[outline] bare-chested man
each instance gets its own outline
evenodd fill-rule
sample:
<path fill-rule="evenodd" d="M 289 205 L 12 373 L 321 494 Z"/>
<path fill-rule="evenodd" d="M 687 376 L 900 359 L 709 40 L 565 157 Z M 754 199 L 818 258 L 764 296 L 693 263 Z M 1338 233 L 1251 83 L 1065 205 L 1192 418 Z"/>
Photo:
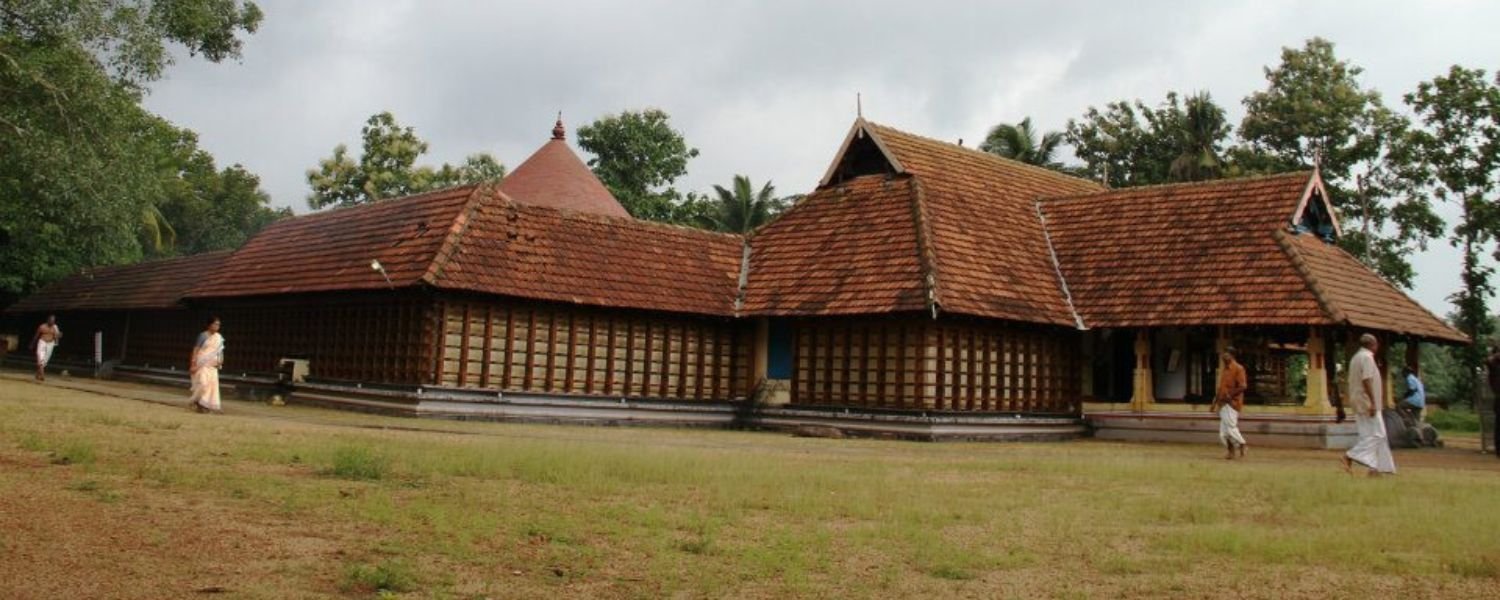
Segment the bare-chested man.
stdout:
<path fill-rule="evenodd" d="M 35 377 L 37 381 L 45 381 L 45 368 L 51 357 L 54 349 L 62 336 L 60 329 L 57 324 L 55 315 L 49 315 L 46 322 L 38 326 L 32 344 L 35 350 L 36 364 L 36 373 Z"/>

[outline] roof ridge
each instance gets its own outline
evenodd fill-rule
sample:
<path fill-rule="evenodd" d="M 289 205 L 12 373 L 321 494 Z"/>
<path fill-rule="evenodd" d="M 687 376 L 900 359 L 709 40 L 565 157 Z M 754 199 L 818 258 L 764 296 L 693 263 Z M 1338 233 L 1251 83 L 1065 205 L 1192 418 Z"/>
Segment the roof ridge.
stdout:
<path fill-rule="evenodd" d="M 931 242 L 933 234 L 931 230 L 930 217 L 926 214 L 925 187 L 916 175 L 909 175 L 912 217 L 917 251 L 918 263 L 922 273 L 922 284 L 926 291 L 928 307 L 935 319 L 942 303 L 938 263 L 935 250 Z"/>
<path fill-rule="evenodd" d="M 1284 230 L 1279 228 L 1272 231 L 1272 236 L 1278 246 L 1289 258 L 1295 271 L 1303 280 L 1314 297 L 1317 304 L 1326 317 L 1335 323 L 1347 323 L 1348 319 L 1346 314 L 1336 306 L 1318 278 L 1307 264 L 1305 259 L 1293 243 L 1289 234 Z"/>
<path fill-rule="evenodd" d="M 685 225 L 640 219 L 629 216 L 614 216 L 566 208 L 534 204 L 504 196 L 504 200 L 509 203 L 522 208 L 553 212 L 568 218 L 578 218 L 602 222 L 635 225 L 649 228 L 678 230 L 707 237 L 719 237 L 733 239 L 745 239 L 746 236 L 734 233 L 720 232 Z"/>
<path fill-rule="evenodd" d="M 1042 196 L 1037 198 L 1038 201 L 1051 202 L 1091 198 L 1113 194 L 1122 194 L 1176 188 L 1200 187 L 1210 187 L 1233 184 L 1266 181 L 1277 179 L 1291 179 L 1299 175 L 1298 179 L 1309 177 L 1315 172 L 1311 170 L 1299 170 L 1270 174 L 1260 174 L 1191 182 L 1175 182 L 1116 188 L 1105 188 L 1097 192 L 1054 196 Z"/>
<path fill-rule="evenodd" d="M 1055 178 L 1067 180 L 1071 182 L 1084 183 L 1103 189 L 1108 189 L 1098 183 L 1086 178 L 1071 175 L 1044 167 L 1027 163 L 980 150 L 976 148 L 970 148 L 942 140 L 910 132 L 897 128 L 867 120 L 863 120 L 866 124 L 877 129 L 883 129 L 920 140 L 941 145 L 950 149 L 962 151 L 1001 164 L 1018 167 Z"/>
<path fill-rule="evenodd" d="M 425 200 L 440 194 L 455 192 L 468 188 L 476 188 L 485 184 L 483 182 L 457 185 L 389 198 L 381 199 L 349 206 L 334 206 L 327 209 L 298 215 L 294 214 L 291 218 L 275 221 L 270 225 L 275 225 L 294 222 L 304 222 L 309 219 L 317 219 L 324 218 L 330 215 L 347 215 L 349 211 L 369 210 L 378 207 L 390 207 L 398 203 L 414 202 L 418 200 Z"/>
<path fill-rule="evenodd" d="M 442 243 L 433 255 L 432 261 L 419 280 L 436 286 L 452 255 L 458 251 L 458 246 L 469 225 L 473 220 L 472 216 L 482 202 L 487 196 L 486 192 L 493 191 L 500 199 L 505 199 L 491 183 L 482 185 L 475 185 L 460 211 L 452 220 L 449 230 Z"/>
<path fill-rule="evenodd" d="M 1076 307 L 1059 259 L 1048 228 L 1046 217 L 1041 207 L 1041 201 L 1034 201 L 1033 204 L 1039 223 L 1058 282 L 1067 307 L 1074 319 L 1076 328 L 1081 331 L 1089 329 L 1085 323 Z"/>

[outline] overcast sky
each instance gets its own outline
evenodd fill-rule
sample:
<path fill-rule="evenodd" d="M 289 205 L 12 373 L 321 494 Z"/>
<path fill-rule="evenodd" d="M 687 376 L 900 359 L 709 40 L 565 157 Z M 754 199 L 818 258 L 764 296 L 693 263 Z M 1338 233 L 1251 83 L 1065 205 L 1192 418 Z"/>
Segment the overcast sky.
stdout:
<path fill-rule="evenodd" d="M 980 141 L 989 125 L 1030 117 L 1045 130 L 1059 129 L 1090 106 L 1139 97 L 1154 105 L 1170 90 L 1211 92 L 1238 124 L 1243 96 L 1264 86 L 1263 67 L 1278 63 L 1280 49 L 1319 35 L 1335 42 L 1337 55 L 1365 68 L 1363 81 L 1400 109 L 1399 96 L 1457 63 L 1492 71 L 1500 67 L 1500 2 L 1279 2 L 1264 0 L 1196 2 L 926 2 L 870 0 L 855 2 L 744 1 L 662 2 L 652 0 L 463 2 L 440 0 L 257 0 L 266 14 L 260 31 L 246 41 L 242 60 L 217 65 L 183 58 L 147 97 L 148 108 L 195 132 L 222 165 L 241 163 L 260 176 L 275 204 L 307 212 L 305 172 L 341 142 L 357 151 L 360 125 L 372 114 L 387 109 L 431 144 L 424 162 L 434 164 L 486 150 L 513 168 L 548 138 L 557 110 L 571 129 L 608 113 L 652 107 L 664 109 L 691 145 L 701 150 L 678 189 L 706 191 L 738 174 L 774 182 L 780 194 L 807 193 L 821 176 L 855 115 L 855 93 L 861 93 L 867 119 L 945 140 Z M 1440 315 L 1451 309 L 1444 297 L 1459 288 L 1459 253 L 1440 241 L 1415 261 L 1419 274 L 1413 296 Z"/>

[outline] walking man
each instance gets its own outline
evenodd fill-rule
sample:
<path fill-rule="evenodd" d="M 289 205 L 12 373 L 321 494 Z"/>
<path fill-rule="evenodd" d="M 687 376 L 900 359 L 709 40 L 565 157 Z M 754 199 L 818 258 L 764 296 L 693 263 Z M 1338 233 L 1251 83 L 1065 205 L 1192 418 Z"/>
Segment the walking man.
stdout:
<path fill-rule="evenodd" d="M 1247 388 L 1247 378 L 1245 368 L 1237 362 L 1236 351 L 1233 347 L 1227 347 L 1222 354 L 1223 366 L 1220 370 L 1217 391 L 1211 410 L 1219 414 L 1220 420 L 1219 436 L 1226 449 L 1225 460 L 1233 460 L 1237 453 L 1242 459 L 1245 455 L 1246 442 L 1238 427 L 1238 418 L 1243 409 L 1244 395 Z"/>
<path fill-rule="evenodd" d="M 1378 342 L 1372 334 L 1362 334 L 1359 340 L 1361 348 L 1350 360 L 1347 372 L 1348 380 L 1348 397 L 1355 416 L 1358 440 L 1341 459 L 1346 472 L 1353 473 L 1353 464 L 1357 463 L 1367 468 L 1369 476 L 1374 477 L 1383 474 L 1395 474 L 1396 468 L 1387 439 L 1387 433 L 1381 413 L 1384 398 L 1382 377 L 1373 355 L 1378 349 Z"/>
<path fill-rule="evenodd" d="M 50 359 L 54 350 L 62 335 L 56 321 L 55 315 L 49 315 L 46 322 L 38 326 L 34 336 L 32 344 L 35 351 L 36 365 L 35 380 L 44 381 L 45 377 L 44 370 Z"/>

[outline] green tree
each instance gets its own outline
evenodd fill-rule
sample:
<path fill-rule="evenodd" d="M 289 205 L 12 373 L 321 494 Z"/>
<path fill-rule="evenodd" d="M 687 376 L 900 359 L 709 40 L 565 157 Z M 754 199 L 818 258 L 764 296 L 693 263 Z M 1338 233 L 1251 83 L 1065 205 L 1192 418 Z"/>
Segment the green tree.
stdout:
<path fill-rule="evenodd" d="M 382 112 L 369 117 L 362 129 L 362 152 L 357 161 L 349 155 L 348 147 L 341 143 L 335 147 L 331 156 L 320 161 L 317 169 L 307 170 L 307 180 L 312 190 L 308 198 L 309 207 L 316 209 L 332 206 L 351 206 L 448 187 L 502 179 L 506 170 L 494 157 L 486 153 L 470 155 L 461 166 L 444 164 L 436 168 L 416 165 L 418 158 L 427 152 L 428 144 L 417 136 L 414 128 L 401 126 L 390 112 Z"/>
<path fill-rule="evenodd" d="M 156 0 L 78 2 L 70 0 L 0 0 L 0 157 L 0 280 L 0 305 L 84 266 L 128 262 L 141 257 L 143 236 L 153 241 L 166 233 L 153 207 L 163 188 L 156 164 L 163 151 L 153 132 L 156 119 L 139 106 L 142 91 L 172 62 L 168 44 L 182 45 L 191 54 L 215 61 L 238 56 L 241 35 L 254 32 L 262 16 L 255 4 L 230 0 Z"/>
<path fill-rule="evenodd" d="M 1083 164 L 1082 175 L 1115 187 L 1125 187 L 1216 178 L 1231 171 L 1223 151 L 1231 132 L 1222 108 L 1215 104 L 1207 93 L 1196 94 L 1183 101 L 1176 92 L 1169 92 L 1164 101 L 1154 108 L 1138 100 L 1132 102 L 1120 101 L 1107 104 L 1103 111 L 1092 107 L 1079 119 L 1069 120 L 1065 138 Z"/>
<path fill-rule="evenodd" d="M 683 212 L 679 206 L 689 200 L 671 186 L 679 178 L 686 174 L 688 162 L 699 155 L 698 149 L 689 146 L 682 135 L 671 127 L 669 115 L 657 108 L 641 111 L 627 111 L 601 118 L 578 129 L 578 146 L 593 155 L 587 162 L 593 172 L 632 216 L 640 219 L 668 222 L 679 222 Z"/>
<path fill-rule="evenodd" d="M 747 176 L 735 174 L 731 190 L 718 185 L 714 186 L 716 196 L 706 214 L 702 214 L 699 222 L 702 227 L 716 231 L 745 235 L 771 220 L 785 208 L 784 202 L 775 196 L 775 188 L 769 181 L 756 192 Z"/>
<path fill-rule="evenodd" d="M 1231 130 L 1223 109 L 1214 103 L 1207 92 L 1201 92 L 1187 98 L 1181 111 L 1176 111 L 1176 97 L 1169 95 L 1173 110 L 1169 115 L 1177 117 L 1167 128 L 1157 124 L 1155 128 L 1174 138 L 1176 155 L 1168 167 L 1169 176 L 1175 181 L 1200 181 L 1219 178 L 1225 170 L 1222 145 Z"/>
<path fill-rule="evenodd" d="M 1488 301 L 1494 294 L 1493 267 L 1485 263 L 1485 253 L 1500 260 L 1500 248 L 1493 243 L 1500 238 L 1500 77 L 1491 82 L 1483 70 L 1467 69 L 1454 65 L 1447 74 L 1422 83 L 1404 98 L 1424 127 L 1412 135 L 1422 177 L 1439 200 L 1458 205 L 1462 213 L 1448 241 L 1463 250 L 1462 289 L 1449 297 L 1456 308 L 1456 326 L 1477 343 L 1459 348 L 1459 361 L 1470 375 L 1459 382 L 1461 394 L 1476 399 L 1481 383 L 1478 376 L 1486 351 L 1482 342 L 1495 332 Z"/>
<path fill-rule="evenodd" d="M 218 169 L 212 156 L 198 147 L 196 133 L 174 127 L 163 120 L 158 120 L 158 133 L 162 138 L 165 151 L 158 161 L 163 190 L 154 207 L 163 220 L 175 230 L 175 243 L 173 247 L 153 250 L 148 246 L 148 253 L 161 255 L 188 254 L 237 248 L 267 224 L 291 214 L 289 209 L 276 210 L 269 207 L 270 197 L 260 187 L 259 178 L 239 165 Z"/>
<path fill-rule="evenodd" d="M 1384 108 L 1379 93 L 1363 88 L 1357 80 L 1363 69 L 1336 57 L 1332 42 L 1312 37 L 1301 49 L 1283 48 L 1279 66 L 1265 69 L 1268 87 L 1245 98 L 1246 115 L 1239 128 L 1244 145 L 1234 153 L 1236 163 L 1250 171 L 1273 172 L 1309 168 L 1317 164 L 1330 190 L 1330 201 L 1343 215 L 1353 215 L 1369 224 L 1347 230 L 1340 244 L 1387 278 L 1409 288 L 1412 274 L 1407 256 L 1435 233 L 1432 224 L 1438 221 L 1421 197 L 1413 197 L 1398 211 L 1388 187 L 1368 185 L 1361 190 L 1354 179 L 1384 168 L 1399 170 L 1399 165 L 1382 166 L 1385 161 L 1404 156 L 1389 146 L 1400 141 L 1400 121 Z"/>
<path fill-rule="evenodd" d="M 991 128 L 980 146 L 980 150 L 1006 158 L 1032 165 L 1058 170 L 1062 169 L 1062 164 L 1055 160 L 1055 155 L 1063 140 L 1063 134 L 1059 132 L 1048 132 L 1038 135 L 1029 116 L 1016 124 L 1000 123 Z"/>

